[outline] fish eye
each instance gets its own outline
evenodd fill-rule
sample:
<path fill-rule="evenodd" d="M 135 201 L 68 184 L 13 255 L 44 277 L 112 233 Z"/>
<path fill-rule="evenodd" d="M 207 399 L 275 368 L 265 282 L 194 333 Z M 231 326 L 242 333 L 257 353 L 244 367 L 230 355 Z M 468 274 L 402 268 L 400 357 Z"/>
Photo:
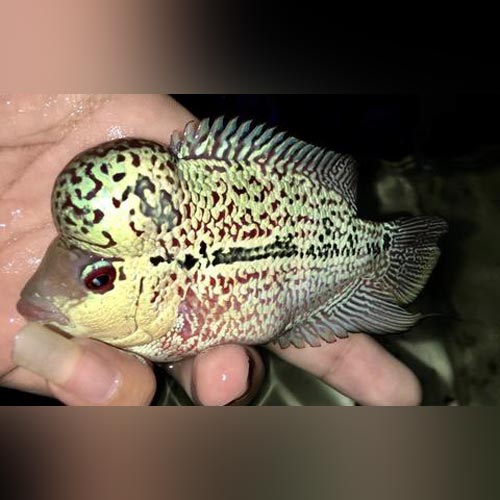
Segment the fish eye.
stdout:
<path fill-rule="evenodd" d="M 105 293 L 112 289 L 116 276 L 116 271 L 112 264 L 106 261 L 100 261 L 86 266 L 82 273 L 82 279 L 85 286 L 90 291 L 98 293 Z"/>

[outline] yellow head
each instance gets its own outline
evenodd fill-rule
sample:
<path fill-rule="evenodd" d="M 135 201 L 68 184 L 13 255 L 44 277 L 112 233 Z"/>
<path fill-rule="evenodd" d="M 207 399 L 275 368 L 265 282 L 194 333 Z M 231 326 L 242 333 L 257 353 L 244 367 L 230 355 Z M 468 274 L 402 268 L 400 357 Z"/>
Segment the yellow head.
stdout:
<path fill-rule="evenodd" d="M 103 257 L 84 250 L 68 247 L 61 238 L 56 238 L 50 246 L 38 269 L 22 291 L 21 298 L 18 309 L 28 320 L 39 321 L 54 326 L 74 336 L 91 336 L 111 343 L 120 342 L 135 333 L 137 329 L 136 317 L 141 283 L 141 278 L 136 271 L 142 267 L 138 257 L 130 257 L 126 259 Z"/>
<path fill-rule="evenodd" d="M 38 270 L 25 287 L 18 309 L 28 320 L 41 321 L 76 336 L 91 336 L 118 346 L 140 345 L 160 335 L 159 324 L 165 332 L 175 320 L 175 302 L 168 292 L 162 292 L 160 299 L 154 305 L 150 297 L 164 283 L 151 262 L 151 257 L 163 259 L 162 275 L 166 275 L 172 259 L 164 243 L 165 236 L 181 222 L 179 209 L 181 193 L 171 152 L 165 146 L 153 142 L 134 139 L 123 139 L 97 146 L 78 155 L 62 171 L 55 183 L 52 198 L 52 212 L 59 235 L 50 246 Z"/>

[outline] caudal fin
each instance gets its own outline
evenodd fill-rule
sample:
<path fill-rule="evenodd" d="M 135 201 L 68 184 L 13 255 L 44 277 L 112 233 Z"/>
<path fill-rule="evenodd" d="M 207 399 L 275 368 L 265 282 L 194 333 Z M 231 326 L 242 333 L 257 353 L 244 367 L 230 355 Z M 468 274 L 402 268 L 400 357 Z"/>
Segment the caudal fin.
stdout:
<path fill-rule="evenodd" d="M 423 288 L 436 264 L 440 253 L 437 243 L 440 237 L 447 231 L 448 225 L 442 218 L 430 216 L 421 216 L 423 217 L 403 218 L 386 224 L 388 238 L 390 246 L 388 251 L 390 262 L 389 268 L 383 279 L 384 283 L 393 294 L 400 304 L 406 304 L 412 302 Z"/>
<path fill-rule="evenodd" d="M 351 332 L 363 332 L 379 334 L 399 332 L 410 329 L 423 315 L 407 311 L 401 306 L 414 300 L 427 281 L 440 254 L 437 244 L 438 240 L 447 230 L 447 222 L 437 217 L 417 217 L 401 219 L 384 224 L 384 240 L 389 257 L 389 266 L 383 277 L 374 281 L 365 278 L 355 279 L 343 284 L 331 298 L 303 321 L 277 340 L 283 349 L 292 344 L 300 349 L 306 345 L 317 346 L 321 344 L 320 339 L 331 342 L 337 337 L 344 337 Z"/>

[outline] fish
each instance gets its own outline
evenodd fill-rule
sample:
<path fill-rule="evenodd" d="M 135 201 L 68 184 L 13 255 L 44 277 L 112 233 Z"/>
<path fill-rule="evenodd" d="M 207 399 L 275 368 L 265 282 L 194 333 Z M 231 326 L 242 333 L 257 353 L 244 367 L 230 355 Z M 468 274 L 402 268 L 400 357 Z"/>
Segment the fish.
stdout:
<path fill-rule="evenodd" d="M 436 216 L 403 217 L 386 223 L 359 219 L 356 206 L 357 162 L 352 156 L 309 144 L 273 127 L 235 118 L 228 120 L 222 117 L 188 123 L 184 130 L 175 132 L 168 144 L 135 137 L 115 139 L 81 152 L 62 169 L 54 184 L 51 201 L 53 218 L 58 234 L 48 248 L 37 270 L 23 289 L 17 310 L 30 321 L 38 321 L 74 337 L 90 337 L 158 362 L 175 362 L 221 344 L 276 344 L 282 348 L 318 347 L 358 332 L 377 334 L 404 332 L 414 326 L 422 315 L 404 308 L 415 299 L 427 282 L 440 255 L 438 240 L 447 230 L 447 222 Z"/>

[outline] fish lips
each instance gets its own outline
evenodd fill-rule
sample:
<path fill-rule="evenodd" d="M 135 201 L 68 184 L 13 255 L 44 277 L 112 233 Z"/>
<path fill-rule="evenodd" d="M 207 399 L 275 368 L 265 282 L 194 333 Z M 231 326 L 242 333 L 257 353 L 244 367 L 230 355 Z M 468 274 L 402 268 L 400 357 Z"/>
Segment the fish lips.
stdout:
<path fill-rule="evenodd" d="M 69 322 L 65 315 L 60 312 L 57 308 L 45 300 L 20 298 L 22 299 L 16 305 L 18 313 L 24 317 L 28 321 L 46 323 L 56 323 L 60 325 L 67 325 Z"/>

